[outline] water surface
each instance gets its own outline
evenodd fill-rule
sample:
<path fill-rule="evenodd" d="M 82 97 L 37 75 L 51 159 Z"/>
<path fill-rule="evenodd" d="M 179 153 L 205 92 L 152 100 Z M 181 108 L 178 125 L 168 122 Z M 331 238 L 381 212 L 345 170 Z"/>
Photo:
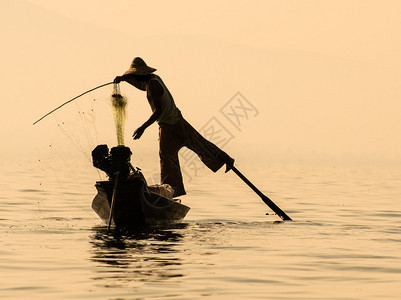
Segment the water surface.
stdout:
<path fill-rule="evenodd" d="M 56 168 L 36 162 L 18 163 L 2 163 L 3 173 L 0 200 L 0 299 L 259 299 L 398 299 L 401 291 L 401 227 L 400 223 L 401 169 L 287 166 L 238 166 L 257 186 L 296 221 L 282 223 L 258 197 L 233 174 L 202 172 L 187 185 L 188 195 L 181 199 L 192 209 L 183 223 L 168 227 L 142 229 L 128 232 L 116 231 L 109 233 L 90 207 L 95 191 L 93 184 L 98 178 L 90 164 Z"/>

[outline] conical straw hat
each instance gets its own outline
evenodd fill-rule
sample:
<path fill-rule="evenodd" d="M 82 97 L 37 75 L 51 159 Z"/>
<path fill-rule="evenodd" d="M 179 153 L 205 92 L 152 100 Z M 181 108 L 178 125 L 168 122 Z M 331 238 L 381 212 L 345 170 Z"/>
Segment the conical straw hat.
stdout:
<path fill-rule="evenodd" d="M 147 75 L 152 73 L 156 71 L 156 69 L 148 66 L 147 65 L 143 59 L 139 57 L 136 57 L 132 62 L 130 68 L 123 74 L 126 75 L 130 74 L 143 75 Z"/>

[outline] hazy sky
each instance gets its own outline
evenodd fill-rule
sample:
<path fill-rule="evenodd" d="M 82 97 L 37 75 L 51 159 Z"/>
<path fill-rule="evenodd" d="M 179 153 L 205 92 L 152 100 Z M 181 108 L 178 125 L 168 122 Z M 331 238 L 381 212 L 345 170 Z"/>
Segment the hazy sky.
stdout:
<path fill-rule="evenodd" d="M 248 155 L 261 159 L 265 157 L 318 155 L 341 158 L 347 156 L 401 161 L 400 83 L 401 54 L 401 3 L 397 1 L 319 1 L 315 0 L 271 1 L 59 1 L 44 0 L 12 1 L 0 0 L 0 23 L 3 42 L 1 62 L 2 68 L 3 106 L 1 122 L 2 153 L 7 156 L 15 153 L 17 148 L 29 149 L 41 146 L 49 137 L 49 128 L 57 125 L 52 118 L 32 127 L 32 122 L 53 108 L 84 91 L 113 79 L 117 75 L 123 73 L 135 56 L 141 56 L 158 71 L 168 85 L 185 117 L 199 129 L 214 116 L 223 123 L 234 137 L 225 148 L 234 156 Z M 259 113 L 238 128 L 232 127 L 219 110 L 239 91 Z M 133 101 L 130 105 L 127 136 L 148 117 L 150 112 L 144 94 L 123 83 L 122 89 Z M 155 125 L 144 136 L 140 147 L 157 147 L 157 129 Z M 108 97 L 110 88 L 97 93 L 98 97 Z"/>

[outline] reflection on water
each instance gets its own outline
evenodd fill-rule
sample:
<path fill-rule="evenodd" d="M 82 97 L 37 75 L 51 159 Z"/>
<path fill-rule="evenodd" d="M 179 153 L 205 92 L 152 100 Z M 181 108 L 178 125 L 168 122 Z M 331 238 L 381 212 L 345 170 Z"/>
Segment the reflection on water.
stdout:
<path fill-rule="evenodd" d="M 186 228 L 187 224 L 177 224 L 172 226 L 160 228 L 142 228 L 128 231 L 124 230 L 115 230 L 107 233 L 107 227 L 96 227 L 92 229 L 93 233 L 90 242 L 92 246 L 90 251 L 91 255 L 91 260 L 98 263 L 95 280 L 102 280 L 105 286 L 120 286 L 132 281 L 150 282 L 155 281 L 165 280 L 184 276 L 181 269 L 182 262 L 180 245 L 183 238 L 182 230 Z"/>

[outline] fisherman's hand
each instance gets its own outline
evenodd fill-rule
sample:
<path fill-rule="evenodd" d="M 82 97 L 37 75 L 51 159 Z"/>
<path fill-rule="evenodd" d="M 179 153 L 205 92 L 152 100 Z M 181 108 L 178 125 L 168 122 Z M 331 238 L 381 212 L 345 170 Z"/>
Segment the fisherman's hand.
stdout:
<path fill-rule="evenodd" d="M 116 76 L 113 82 L 115 83 L 119 83 L 123 80 L 122 77 L 123 76 Z"/>
<path fill-rule="evenodd" d="M 141 126 L 140 128 L 139 126 L 138 130 L 137 128 L 133 134 L 133 139 L 135 140 L 140 138 L 145 130 L 145 128 Z"/>

